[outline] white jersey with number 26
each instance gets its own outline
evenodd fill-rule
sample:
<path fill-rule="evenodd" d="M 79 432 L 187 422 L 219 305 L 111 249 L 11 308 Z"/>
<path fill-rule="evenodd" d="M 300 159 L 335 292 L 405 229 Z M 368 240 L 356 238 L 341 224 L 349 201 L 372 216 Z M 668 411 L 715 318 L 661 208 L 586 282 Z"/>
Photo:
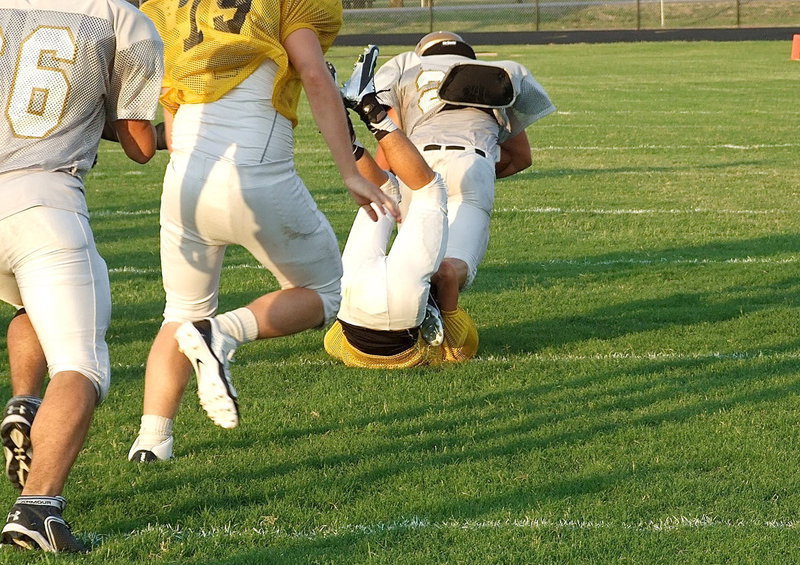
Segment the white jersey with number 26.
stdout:
<path fill-rule="evenodd" d="M 93 165 L 104 122 L 121 119 L 151 120 L 155 117 L 163 71 L 162 43 L 153 25 L 139 10 L 120 0 L 0 0 L 0 103 L 5 110 L 0 119 L 0 175 L 20 171 L 65 172 L 80 180 Z M 0 217 L 24 206 L 26 197 L 41 200 L 44 187 L 31 186 L 23 193 L 5 194 L 0 185 Z"/>

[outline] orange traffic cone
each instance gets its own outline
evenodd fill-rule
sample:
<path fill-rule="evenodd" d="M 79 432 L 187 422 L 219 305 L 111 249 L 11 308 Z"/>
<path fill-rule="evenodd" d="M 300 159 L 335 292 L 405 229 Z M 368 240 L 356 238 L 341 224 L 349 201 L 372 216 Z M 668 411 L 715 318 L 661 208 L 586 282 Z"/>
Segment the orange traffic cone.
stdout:
<path fill-rule="evenodd" d="M 800 60 L 800 34 L 794 34 L 793 37 L 792 47 L 791 54 L 791 60 Z"/>

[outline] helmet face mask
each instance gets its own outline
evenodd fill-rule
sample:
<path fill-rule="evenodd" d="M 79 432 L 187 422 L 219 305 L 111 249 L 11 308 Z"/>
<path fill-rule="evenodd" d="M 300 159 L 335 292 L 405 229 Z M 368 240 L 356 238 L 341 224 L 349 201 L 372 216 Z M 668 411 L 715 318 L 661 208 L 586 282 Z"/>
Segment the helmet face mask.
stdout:
<path fill-rule="evenodd" d="M 419 56 L 442 55 L 459 55 L 473 59 L 477 59 L 472 47 L 463 40 L 458 34 L 447 31 L 436 31 L 428 34 L 421 38 L 415 48 L 415 53 Z"/>

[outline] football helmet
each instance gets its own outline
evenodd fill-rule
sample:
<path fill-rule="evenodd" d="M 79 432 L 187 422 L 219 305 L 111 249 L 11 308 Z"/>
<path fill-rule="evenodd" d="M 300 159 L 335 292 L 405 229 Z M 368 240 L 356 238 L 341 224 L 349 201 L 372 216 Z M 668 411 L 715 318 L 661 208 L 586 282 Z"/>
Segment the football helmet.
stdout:
<path fill-rule="evenodd" d="M 415 52 L 418 56 L 424 56 L 450 54 L 464 56 L 473 59 L 477 59 L 473 49 L 469 44 L 465 42 L 461 36 L 453 32 L 447 31 L 436 31 L 423 36 L 416 45 Z"/>

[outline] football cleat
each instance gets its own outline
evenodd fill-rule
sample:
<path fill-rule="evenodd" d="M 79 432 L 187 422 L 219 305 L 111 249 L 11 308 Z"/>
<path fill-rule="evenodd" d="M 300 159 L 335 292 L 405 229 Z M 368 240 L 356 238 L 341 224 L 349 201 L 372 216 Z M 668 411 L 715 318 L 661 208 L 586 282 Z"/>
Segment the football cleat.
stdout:
<path fill-rule="evenodd" d="M 172 458 L 174 440 L 170 435 L 167 439 L 149 448 L 145 448 L 141 446 L 141 438 L 137 437 L 129 451 L 128 458 L 129 461 L 144 463 L 146 462 L 165 461 Z"/>
<path fill-rule="evenodd" d="M 368 45 L 359 56 L 354 66 L 351 76 L 344 84 L 341 89 L 342 96 L 348 106 L 354 108 L 363 102 L 365 96 L 374 95 L 376 92 L 374 80 L 374 73 L 377 61 L 379 50 L 378 45 Z"/>
<path fill-rule="evenodd" d="M 388 107 L 380 102 L 377 96 L 374 80 L 374 76 L 379 50 L 377 45 L 368 45 L 357 60 L 350 78 L 342 85 L 341 92 L 345 106 L 355 111 L 366 126 L 379 140 L 387 134 L 397 129 L 396 125 L 392 122 L 387 113 Z"/>
<path fill-rule="evenodd" d="M 6 467 L 6 473 L 13 486 L 19 490 L 23 490 L 30 469 L 32 458 L 32 446 L 30 436 L 32 424 L 41 402 L 40 398 L 29 396 L 14 396 L 6 403 L 4 417 L 0 426 L 0 436 L 3 445 Z"/>
<path fill-rule="evenodd" d="M 20 496 L 8 514 L 7 522 L 2 531 L 2 538 L 1 543 L 10 545 L 20 549 L 34 550 L 38 549 L 48 552 L 58 552 L 83 553 L 88 551 L 86 547 L 73 536 L 70 527 L 61 515 L 66 505 L 66 500 L 60 496 Z"/>
<path fill-rule="evenodd" d="M 328 61 L 326 61 L 326 65 L 330 74 L 331 74 L 333 80 L 337 87 L 338 89 L 340 86 L 338 80 L 338 74 L 336 69 L 334 65 Z"/>
<path fill-rule="evenodd" d="M 425 315 L 420 326 L 420 332 L 424 341 L 431 346 L 438 346 L 442 344 L 444 340 L 444 327 L 441 312 L 432 295 L 429 292 Z"/>
<path fill-rule="evenodd" d="M 212 319 L 205 319 L 195 323 L 187 322 L 178 327 L 175 336 L 180 350 L 190 361 L 197 376 L 197 391 L 200 402 L 210 419 L 216 424 L 224 428 L 235 428 L 239 422 L 238 396 L 231 379 L 229 366 L 238 343 L 221 330 L 217 321 Z"/>

